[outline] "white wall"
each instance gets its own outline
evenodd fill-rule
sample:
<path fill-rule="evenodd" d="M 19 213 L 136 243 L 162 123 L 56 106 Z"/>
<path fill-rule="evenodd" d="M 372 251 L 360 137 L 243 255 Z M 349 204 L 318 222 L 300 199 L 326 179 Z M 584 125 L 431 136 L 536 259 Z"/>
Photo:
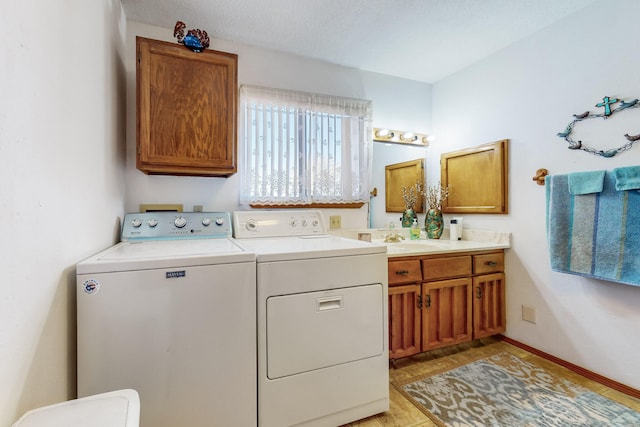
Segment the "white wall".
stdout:
<path fill-rule="evenodd" d="M 238 84 L 250 84 L 373 100 L 374 126 L 407 130 L 424 133 L 431 133 L 431 85 L 334 65 L 305 58 L 223 40 L 213 39 L 209 48 L 238 54 Z M 194 205 L 203 205 L 204 209 L 230 211 L 246 208 L 239 205 L 240 176 L 236 174 L 228 178 L 156 176 L 143 174 L 135 168 L 135 36 L 175 42 L 172 29 L 160 28 L 129 21 L 127 40 L 127 176 L 126 210 L 138 212 L 140 203 L 182 203 L 185 210 L 191 210 Z M 368 205 L 359 210 L 334 209 L 326 210 L 325 215 L 342 214 L 342 228 L 367 228 Z M 375 172 L 385 174 L 384 169 Z"/>
<path fill-rule="evenodd" d="M 435 85 L 433 121 L 438 138 L 429 149 L 430 175 L 436 171 L 440 153 L 506 138 L 510 139 L 510 213 L 506 215 L 466 215 L 464 227 L 497 229 L 512 232 L 512 248 L 507 251 L 507 336 L 638 389 L 640 385 L 638 358 L 640 351 L 640 288 L 564 274 L 551 272 L 545 232 L 545 189 L 531 180 L 538 168 L 546 168 L 553 174 L 612 168 L 640 163 L 640 144 L 612 158 L 605 158 L 567 149 L 567 143 L 556 135 L 573 119 L 572 114 L 598 110 L 595 106 L 605 95 L 626 99 L 640 98 L 639 60 L 637 45 L 640 35 L 637 18 L 640 14 L 640 3 L 635 0 L 620 0 L 613 2 L 602 0 L 550 27 Z M 624 113 L 633 120 L 623 125 L 616 124 L 617 118 L 608 120 L 606 131 L 597 134 L 583 133 L 584 141 L 606 150 L 626 143 L 623 133 L 640 134 L 639 110 Z M 537 324 L 521 321 L 521 304 L 533 305 L 537 311 Z"/>
<path fill-rule="evenodd" d="M 124 193 L 124 72 L 120 54 L 124 45 L 122 30 L 125 23 L 119 0 L 92 2 L 76 0 L 46 2 L 28 0 L 19 2 L 2 2 L 0 9 L 0 148 L 0 225 L 1 229 L 0 264 L 0 426 L 9 425 L 28 409 L 75 397 L 75 263 L 115 242 L 118 217 L 122 214 Z"/>

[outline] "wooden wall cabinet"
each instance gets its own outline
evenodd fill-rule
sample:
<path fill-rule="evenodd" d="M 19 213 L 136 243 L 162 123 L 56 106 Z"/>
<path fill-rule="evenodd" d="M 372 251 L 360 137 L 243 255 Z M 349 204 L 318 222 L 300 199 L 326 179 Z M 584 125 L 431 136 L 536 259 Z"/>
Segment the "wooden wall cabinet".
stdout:
<path fill-rule="evenodd" d="M 213 176 L 228 176 L 237 172 L 237 146 L 236 139 L 237 117 L 237 55 L 208 49 L 196 53 L 182 45 L 138 37 L 136 41 L 137 55 L 136 81 L 137 107 L 137 130 L 136 167 L 146 174 Z"/>
<path fill-rule="evenodd" d="M 475 213 L 508 214 L 508 140 L 499 141 L 453 152 L 441 154 L 441 185 L 450 187 L 449 196 L 442 204 L 442 212 L 454 214 Z"/>
<path fill-rule="evenodd" d="M 504 332 L 506 327 L 505 304 L 504 251 L 499 250 L 462 254 L 433 255 L 420 257 L 389 258 L 388 267 L 389 291 L 389 352 L 391 360 Z"/>

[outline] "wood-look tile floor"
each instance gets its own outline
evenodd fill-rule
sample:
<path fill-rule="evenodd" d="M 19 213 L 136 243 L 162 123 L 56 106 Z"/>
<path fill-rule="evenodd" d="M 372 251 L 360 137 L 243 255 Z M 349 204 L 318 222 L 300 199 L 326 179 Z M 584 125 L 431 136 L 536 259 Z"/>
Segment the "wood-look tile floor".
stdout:
<path fill-rule="evenodd" d="M 396 361 L 395 366 L 390 368 L 390 381 L 401 380 L 435 371 L 458 366 L 465 360 L 474 360 L 486 354 L 488 355 L 496 350 L 503 350 L 548 370 L 558 377 L 563 377 L 575 383 L 623 404 L 640 412 L 640 400 L 607 387 L 601 384 L 586 378 L 563 367 L 505 342 L 491 338 L 486 340 L 476 341 L 451 348 L 434 351 Z M 390 410 L 362 420 L 350 423 L 342 427 L 378 427 L 382 426 L 405 427 L 420 427 L 437 426 L 432 421 L 390 385 Z"/>

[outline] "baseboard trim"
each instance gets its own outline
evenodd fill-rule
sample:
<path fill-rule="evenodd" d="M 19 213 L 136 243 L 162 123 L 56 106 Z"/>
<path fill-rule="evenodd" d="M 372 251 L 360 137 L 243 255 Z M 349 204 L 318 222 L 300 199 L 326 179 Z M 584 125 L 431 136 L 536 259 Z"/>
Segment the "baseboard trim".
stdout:
<path fill-rule="evenodd" d="M 503 341 L 513 345 L 552 362 L 564 367 L 593 381 L 597 382 L 610 388 L 628 395 L 635 398 L 640 399 L 640 390 L 631 387 L 596 373 L 542 351 L 523 343 L 503 335 L 498 335 L 497 337 Z"/>

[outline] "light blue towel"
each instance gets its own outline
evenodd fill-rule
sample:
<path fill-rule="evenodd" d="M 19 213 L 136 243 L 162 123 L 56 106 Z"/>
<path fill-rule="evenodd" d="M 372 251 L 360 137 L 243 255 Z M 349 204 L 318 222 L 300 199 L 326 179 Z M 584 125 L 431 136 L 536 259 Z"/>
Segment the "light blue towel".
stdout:
<path fill-rule="evenodd" d="M 568 190 L 568 174 L 547 176 L 545 181 L 547 208 L 547 229 L 550 252 L 551 269 L 555 271 L 632 285 L 640 286 L 640 191 L 616 191 L 613 171 L 605 173 L 603 191 L 591 194 L 573 195 Z"/>
<path fill-rule="evenodd" d="M 630 166 L 628 167 L 624 167 L 613 169 L 613 173 L 616 181 L 615 187 L 617 191 L 634 190 L 640 189 L 640 166 Z"/>
<path fill-rule="evenodd" d="M 602 192 L 604 183 L 605 170 L 598 171 L 578 172 L 568 174 L 568 179 L 569 193 L 573 195 L 582 195 Z"/>

